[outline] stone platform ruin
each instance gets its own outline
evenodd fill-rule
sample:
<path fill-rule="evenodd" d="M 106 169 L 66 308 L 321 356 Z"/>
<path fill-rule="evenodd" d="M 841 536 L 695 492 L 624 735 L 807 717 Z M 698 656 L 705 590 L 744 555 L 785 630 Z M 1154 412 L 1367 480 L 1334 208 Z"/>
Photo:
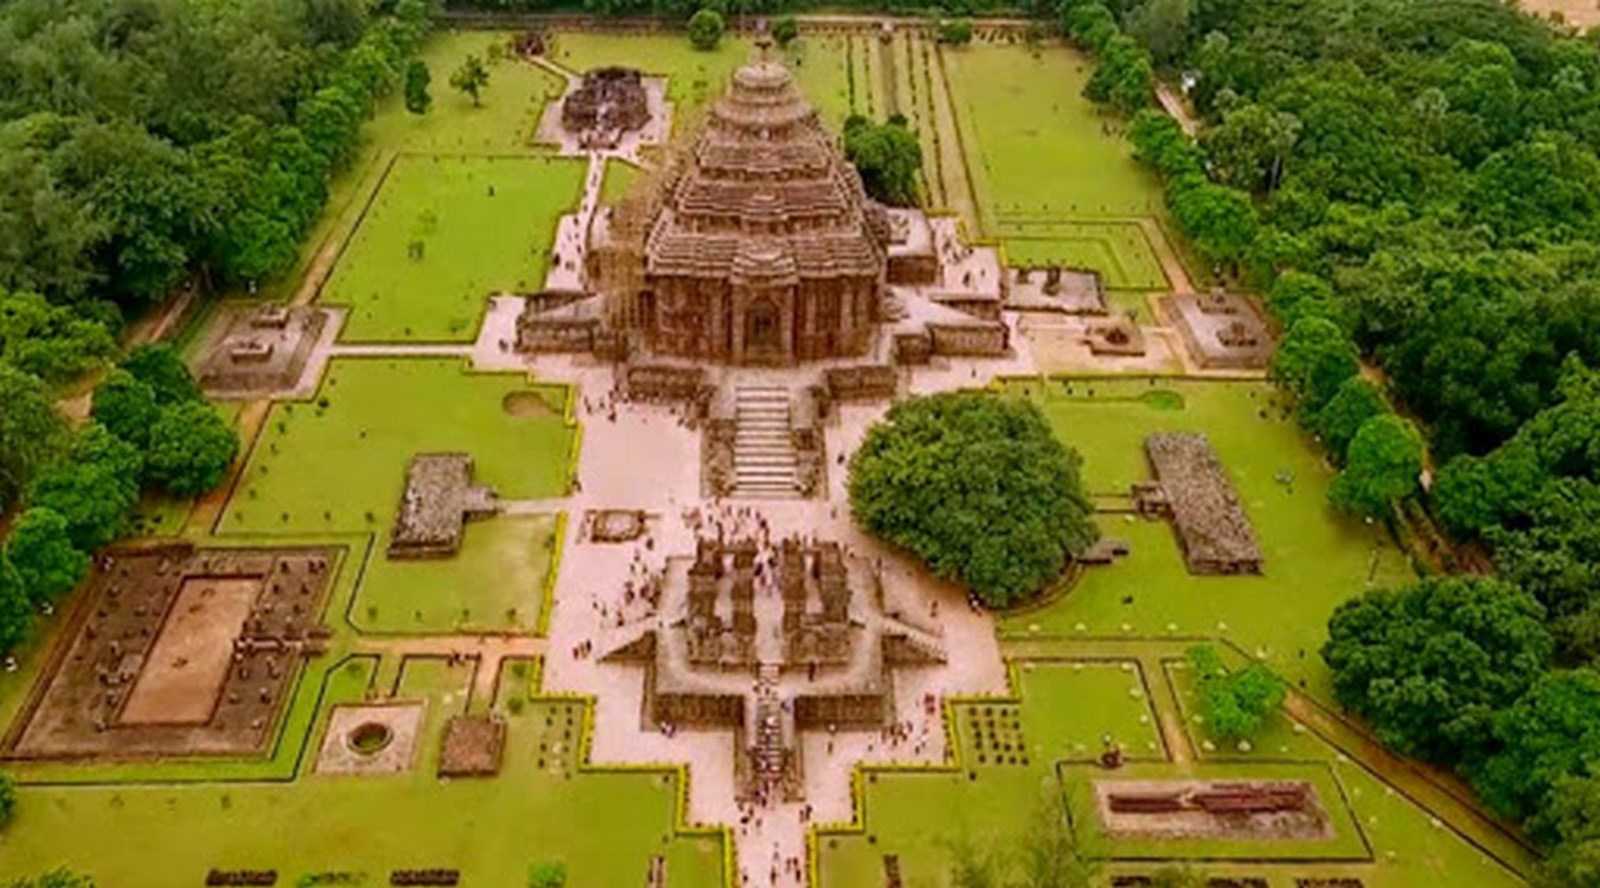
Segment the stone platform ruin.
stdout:
<path fill-rule="evenodd" d="M 1015 267 L 1007 270 L 1005 303 L 1007 308 L 1019 311 L 1053 312 L 1081 316 L 1103 316 L 1109 313 L 1101 276 L 1094 270 L 1048 265 Z"/>
<path fill-rule="evenodd" d="M 837 543 L 789 539 L 767 547 L 750 538 L 724 542 L 702 538 L 694 557 L 669 559 L 660 610 L 663 620 L 610 650 L 603 661 L 641 666 L 645 670 L 642 721 L 646 728 L 733 730 L 739 754 L 734 763 L 737 786 L 742 799 L 797 801 L 804 796 L 799 734 L 804 731 L 879 731 L 894 721 L 894 669 L 945 662 L 939 638 L 892 617 L 885 609 L 880 576 L 864 559 L 847 555 Z"/>
<path fill-rule="evenodd" d="M 494 489 L 472 484 L 473 460 L 464 453 L 426 453 L 416 455 L 409 461 L 406 481 L 387 549 L 388 557 L 396 559 L 444 558 L 453 556 L 460 550 L 467 519 L 495 514 L 499 507 Z"/>
<path fill-rule="evenodd" d="M 1224 469 L 1204 435 L 1191 433 L 1152 434 L 1145 439 L 1145 451 L 1156 480 L 1134 484 L 1132 492 L 1136 511 L 1150 518 L 1170 518 L 1174 527 L 1189 570 L 1193 574 L 1260 574 L 1263 561 L 1253 528 Z"/>
<path fill-rule="evenodd" d="M 1207 294 L 1181 293 L 1161 297 L 1158 303 L 1169 324 L 1177 329 L 1191 358 L 1200 368 L 1208 370 L 1263 370 L 1269 365 L 1274 349 L 1274 338 L 1260 306 L 1251 298 L 1215 290 Z"/>
<path fill-rule="evenodd" d="M 1302 781 L 1097 780 L 1092 784 L 1098 820 L 1109 835 L 1138 838 L 1212 838 L 1258 840 L 1325 840 L 1333 838 L 1332 824 L 1313 784 Z"/>
<path fill-rule="evenodd" d="M 561 103 L 561 121 L 565 129 L 578 135 L 579 144 L 585 149 L 617 147 L 624 133 L 641 130 L 651 120 L 643 75 L 638 70 L 617 66 L 608 66 L 585 72 L 577 89 L 566 94 Z"/>
<path fill-rule="evenodd" d="M 306 379 L 319 343 L 326 333 L 332 334 L 331 313 L 325 309 L 308 306 L 229 304 L 220 308 L 212 326 L 211 341 L 197 367 L 196 377 L 206 395 L 217 398 L 247 398 L 291 394 L 315 385 Z"/>
<path fill-rule="evenodd" d="M 337 561 L 336 550 L 321 548 L 259 549 L 199 549 L 185 542 L 149 547 L 113 548 L 98 558 L 79 607 L 5 745 L 7 757 L 25 759 L 163 757 L 189 755 L 260 756 L 268 751 L 286 699 L 291 695 L 305 658 L 322 652 L 329 632 L 320 617 Z"/>

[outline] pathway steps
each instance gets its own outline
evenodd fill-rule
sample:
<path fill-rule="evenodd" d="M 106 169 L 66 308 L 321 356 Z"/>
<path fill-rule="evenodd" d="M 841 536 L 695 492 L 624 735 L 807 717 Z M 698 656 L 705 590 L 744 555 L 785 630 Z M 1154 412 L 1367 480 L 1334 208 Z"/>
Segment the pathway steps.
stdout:
<path fill-rule="evenodd" d="M 791 408 L 789 390 L 776 386 L 740 386 L 735 394 L 734 496 L 742 498 L 769 499 L 795 498 L 799 496 L 798 461 L 791 435 Z"/>

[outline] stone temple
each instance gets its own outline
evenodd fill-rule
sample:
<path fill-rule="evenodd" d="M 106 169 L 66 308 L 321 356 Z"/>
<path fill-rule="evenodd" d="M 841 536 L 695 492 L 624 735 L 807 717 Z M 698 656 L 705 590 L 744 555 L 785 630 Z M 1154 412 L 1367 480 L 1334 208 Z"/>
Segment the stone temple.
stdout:
<path fill-rule="evenodd" d="M 887 218 L 882 209 L 867 199 L 859 177 L 842 156 L 782 64 L 764 61 L 739 69 L 726 95 L 714 105 L 696 141 L 664 175 L 658 202 L 639 244 L 620 237 L 594 251 L 602 281 L 607 250 L 622 250 L 618 264 L 637 263 L 637 285 L 612 289 L 611 319 L 639 332 L 658 353 L 739 363 L 780 364 L 865 353 L 878 314 L 886 261 Z"/>
<path fill-rule="evenodd" d="M 890 346 L 899 363 L 923 363 L 929 354 L 1000 355 L 1009 353 L 1008 328 L 990 312 L 973 312 L 924 298 L 909 308 L 895 286 L 939 287 L 943 273 L 928 220 L 915 210 L 889 210 L 867 196 L 859 175 L 782 64 L 764 58 L 738 70 L 688 143 L 673 149 L 643 188 L 613 209 L 594 214 L 584 226 L 583 292 L 546 292 L 528 300 L 517 325 L 517 348 L 524 352 L 592 352 L 611 359 L 636 360 L 641 353 L 673 361 L 784 367 L 806 362 L 883 357 L 881 346 Z M 996 263 L 987 302 L 998 308 L 999 271 Z M 958 289 L 978 288 L 969 271 Z M 907 226 L 923 234 L 911 239 Z"/>

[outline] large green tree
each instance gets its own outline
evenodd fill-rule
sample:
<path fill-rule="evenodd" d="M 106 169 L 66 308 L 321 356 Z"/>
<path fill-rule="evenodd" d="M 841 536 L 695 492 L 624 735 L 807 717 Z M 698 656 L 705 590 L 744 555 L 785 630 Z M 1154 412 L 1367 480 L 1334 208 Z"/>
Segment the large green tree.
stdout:
<path fill-rule="evenodd" d="M 67 450 L 70 440 L 65 422 L 57 411 L 47 389 L 39 379 L 0 361 L 0 421 L 0 511 L 4 511 L 17 500 L 37 473 Z"/>
<path fill-rule="evenodd" d="M 1477 760 L 1489 751 L 1494 717 L 1536 682 L 1552 660 L 1554 643 L 1543 622 L 1544 610 L 1528 593 L 1501 580 L 1479 577 L 1428 578 L 1404 589 L 1375 591 L 1341 605 L 1332 616 L 1322 655 L 1332 671 L 1334 695 L 1341 705 L 1366 718 L 1386 742 L 1402 752 L 1449 764 Z"/>
<path fill-rule="evenodd" d="M 138 500 L 144 461 L 136 446 L 116 437 L 99 424 L 91 424 L 79 432 L 74 442 L 70 458 L 54 465 L 37 475 L 26 497 L 30 506 L 51 509 L 66 520 L 68 535 L 76 547 L 85 552 L 92 551 L 110 543 L 124 531 L 131 510 Z"/>
<path fill-rule="evenodd" d="M 192 496 L 212 490 L 224 479 L 239 447 L 238 435 L 210 406 L 202 402 L 186 402 L 163 408 L 159 419 L 150 431 L 145 477 L 170 492 L 182 496 Z"/>
<path fill-rule="evenodd" d="M 113 434 L 142 448 L 149 444 L 150 433 L 161 413 L 153 388 L 124 369 L 117 368 L 110 371 L 93 393 L 91 403 L 91 417 Z"/>
<path fill-rule="evenodd" d="M 1199 709 L 1208 732 L 1219 740 L 1236 741 L 1252 736 L 1266 718 L 1282 704 L 1286 693 L 1283 683 L 1260 663 L 1251 663 L 1240 669 L 1228 670 L 1217 650 L 1207 644 L 1189 649 L 1188 660 L 1197 677 Z"/>
<path fill-rule="evenodd" d="M 1376 385 L 1357 375 L 1353 375 L 1342 383 L 1325 405 L 1306 418 L 1308 426 L 1320 437 L 1325 448 L 1336 463 L 1344 463 L 1351 443 L 1368 421 L 1387 413 L 1389 409 Z"/>
<path fill-rule="evenodd" d="M 919 142 L 901 119 L 878 125 L 858 115 L 853 115 L 845 122 L 844 141 L 846 156 L 856 167 L 869 194 L 888 205 L 913 206 L 918 202 L 918 181 L 923 159 Z"/>
<path fill-rule="evenodd" d="M 898 402 L 869 432 L 850 462 L 849 495 L 856 519 L 869 531 L 916 553 L 937 575 L 964 584 L 989 606 L 1004 607 L 1036 594 L 1061 574 L 1070 559 L 1098 538 L 1091 505 L 1080 486 L 1080 457 L 1057 440 L 1037 407 L 1028 400 L 957 391 Z"/>
<path fill-rule="evenodd" d="M 1381 413 L 1364 421 L 1350 442 L 1344 458 L 1345 466 L 1328 491 L 1329 500 L 1338 508 L 1358 515 L 1379 518 L 1389 515 L 1397 502 L 1409 497 L 1416 491 L 1423 465 L 1423 443 L 1421 435 L 1409 421 L 1390 413 Z"/>
<path fill-rule="evenodd" d="M 713 8 L 705 7 L 695 12 L 689 19 L 687 26 L 689 41 L 694 48 L 701 51 L 714 50 L 720 42 L 725 29 L 725 23 L 722 14 Z"/>
<path fill-rule="evenodd" d="M 54 601 L 72 589 L 86 573 L 90 564 L 90 557 L 76 547 L 69 536 L 67 518 L 47 507 L 33 507 L 21 514 L 7 539 L 5 555 L 28 600 L 38 604 Z"/>
<path fill-rule="evenodd" d="M 1342 384 L 1359 370 L 1359 356 L 1348 336 L 1332 321 L 1322 317 L 1313 316 L 1301 319 L 1293 325 L 1280 343 L 1273 360 L 1272 371 L 1274 378 L 1295 395 L 1305 413 L 1314 413 L 1332 398 Z"/>

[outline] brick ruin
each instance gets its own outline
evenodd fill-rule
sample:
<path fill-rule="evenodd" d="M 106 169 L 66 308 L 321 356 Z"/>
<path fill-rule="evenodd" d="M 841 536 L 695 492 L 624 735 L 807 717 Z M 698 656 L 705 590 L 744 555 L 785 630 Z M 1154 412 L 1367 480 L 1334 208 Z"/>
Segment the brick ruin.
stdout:
<path fill-rule="evenodd" d="M 494 776 L 499 772 L 503 756 L 507 726 L 503 719 L 493 715 L 485 716 L 458 715 L 451 718 L 446 727 L 437 772 L 442 777 Z"/>
<path fill-rule="evenodd" d="M 472 484 L 473 460 L 464 453 L 425 453 L 414 455 L 408 464 L 406 482 L 397 511 L 387 551 L 389 558 L 410 559 L 451 557 L 460 550 L 467 519 L 490 515 L 499 510 L 494 489 Z"/>
<path fill-rule="evenodd" d="M 1274 338 L 1263 311 L 1254 299 L 1217 290 L 1205 294 L 1180 293 L 1162 297 L 1159 303 L 1170 324 L 1177 328 L 1192 359 L 1204 369 L 1260 370 L 1268 367 L 1274 348 Z"/>
<path fill-rule="evenodd" d="M 1250 522 L 1225 471 L 1205 435 L 1191 433 L 1166 433 L 1149 435 L 1145 441 L 1146 455 L 1154 475 L 1154 481 L 1136 483 L 1132 490 L 1136 511 L 1149 518 L 1170 518 L 1191 574 L 1259 574 L 1262 569 L 1262 555 Z"/>
<path fill-rule="evenodd" d="M 201 360 L 197 372 L 197 380 L 208 395 L 224 398 L 250 397 L 292 391 L 299 387 L 316 346 L 328 323 L 329 312 L 314 306 L 260 305 L 231 305 L 223 308 L 214 324 L 213 341 Z"/>
<path fill-rule="evenodd" d="M 305 658 L 322 653 L 330 632 L 320 619 L 338 556 L 324 548 L 258 549 L 198 549 L 186 542 L 158 546 L 112 548 L 98 558 L 79 605 L 5 745 L 9 759 L 134 758 L 192 755 L 258 756 L 269 751 L 284 703 L 291 694 Z"/>
<path fill-rule="evenodd" d="M 1143 356 L 1147 350 L 1144 331 L 1132 316 L 1123 314 L 1108 320 L 1091 322 L 1085 328 L 1082 341 L 1095 356 L 1131 357 Z"/>
<path fill-rule="evenodd" d="M 1099 821 L 1108 834 L 1120 836 L 1174 838 L 1226 838 L 1237 839 L 1320 840 L 1333 838 L 1332 826 L 1314 785 L 1306 781 L 1099 780 L 1092 783 Z"/>
<path fill-rule="evenodd" d="M 568 130 L 578 134 L 581 146 L 585 148 L 611 148 L 616 146 L 624 133 L 641 129 L 648 121 L 650 116 L 642 74 L 638 70 L 616 66 L 608 66 L 585 72 L 578 88 L 564 97 L 561 114 L 562 124 Z"/>
<path fill-rule="evenodd" d="M 1097 271 L 1053 265 L 1039 266 L 1023 266 L 1010 269 L 1007 277 L 1005 298 L 1006 306 L 1014 310 L 1052 312 L 1076 315 L 1103 316 L 1109 313 L 1101 276 Z"/>
<path fill-rule="evenodd" d="M 939 640 L 885 613 L 881 585 L 875 570 L 833 542 L 807 542 L 791 537 L 768 547 L 752 539 L 725 541 L 702 538 L 692 559 L 673 559 L 661 603 L 662 628 L 649 627 L 604 656 L 605 662 L 638 665 L 645 670 L 642 720 L 647 727 L 734 730 L 736 746 L 743 751 L 734 764 L 741 798 L 799 800 L 804 792 L 798 733 L 815 730 L 878 731 L 894 720 L 893 672 L 896 668 L 945 662 Z"/>

